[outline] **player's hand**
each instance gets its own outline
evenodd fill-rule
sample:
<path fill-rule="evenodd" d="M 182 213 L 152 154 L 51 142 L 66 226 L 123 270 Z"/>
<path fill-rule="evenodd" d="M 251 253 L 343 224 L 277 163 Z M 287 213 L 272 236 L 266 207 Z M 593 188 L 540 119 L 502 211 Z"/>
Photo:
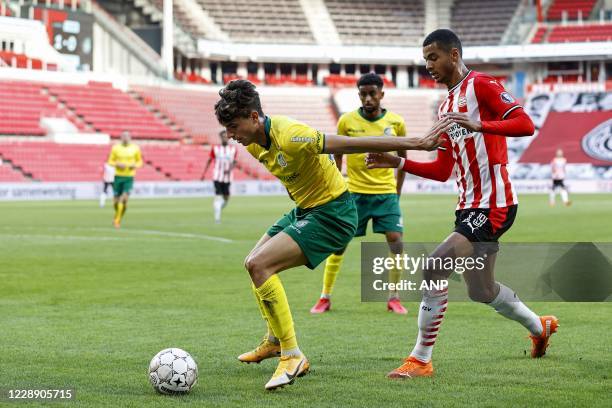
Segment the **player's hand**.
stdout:
<path fill-rule="evenodd" d="M 388 153 L 368 153 L 366 157 L 366 164 L 368 169 L 381 168 L 395 168 L 400 165 L 401 158 L 395 155 Z"/>
<path fill-rule="evenodd" d="M 442 116 L 451 120 L 464 128 L 469 131 L 474 132 L 480 132 L 482 129 L 482 125 L 480 121 L 475 121 L 471 120 L 469 116 L 465 113 L 457 112 L 447 112 Z"/>
<path fill-rule="evenodd" d="M 116 167 L 121 170 L 124 170 L 126 167 L 126 165 L 122 163 L 116 163 Z"/>
<path fill-rule="evenodd" d="M 434 124 L 434 126 L 421 139 L 421 150 L 425 150 L 430 151 L 434 150 L 438 147 L 443 143 L 441 136 L 451 128 L 453 123 L 454 122 L 447 118 L 443 118 Z"/>

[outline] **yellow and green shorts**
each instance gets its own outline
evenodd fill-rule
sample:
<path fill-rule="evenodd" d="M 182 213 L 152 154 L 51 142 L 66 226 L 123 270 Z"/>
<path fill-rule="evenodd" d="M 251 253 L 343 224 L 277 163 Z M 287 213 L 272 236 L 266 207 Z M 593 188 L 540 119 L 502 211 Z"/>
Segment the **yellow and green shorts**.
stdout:
<path fill-rule="evenodd" d="M 306 267 L 313 269 L 330 255 L 344 249 L 352 239 L 355 233 L 358 219 L 357 212 L 352 196 L 349 192 L 345 192 L 335 199 L 325 204 L 316 207 L 305 209 L 296 207 L 277 221 L 266 233 L 272 237 L 282 231 L 289 235 L 299 245 L 308 261 Z"/>
<path fill-rule="evenodd" d="M 134 177 L 126 176 L 115 176 L 113 184 L 113 188 L 114 196 L 118 197 L 125 193 L 126 194 L 130 194 L 133 188 Z"/>
<path fill-rule="evenodd" d="M 358 222 L 355 237 L 366 236 L 366 231 L 369 220 L 372 219 L 373 229 L 373 233 L 399 232 L 403 232 L 403 221 L 399 203 L 399 199 L 398 195 L 394 193 L 386 194 L 373 194 L 351 193 L 354 199 L 358 214 Z"/>

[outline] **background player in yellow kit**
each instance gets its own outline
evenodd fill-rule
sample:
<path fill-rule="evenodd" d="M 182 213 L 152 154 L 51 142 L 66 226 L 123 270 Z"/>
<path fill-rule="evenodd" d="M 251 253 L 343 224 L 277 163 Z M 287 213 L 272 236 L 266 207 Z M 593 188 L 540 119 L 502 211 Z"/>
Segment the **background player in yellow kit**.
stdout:
<path fill-rule="evenodd" d="M 437 147 L 440 135 L 448 129 L 450 122 L 444 118 L 423 138 L 368 137 L 352 138 L 324 134 L 306 125 L 283 116 L 267 116 L 263 113 L 259 96 L 252 83 L 245 80 L 234 80 L 219 92 L 221 99 L 214 105 L 218 121 L 226 128 L 228 137 L 239 142 L 273 174 L 281 181 L 296 204 L 295 208 L 276 222 L 261 238 L 246 258 L 245 265 L 252 282 L 252 288 L 268 328 L 263 340 L 255 349 L 239 356 L 239 360 L 247 363 L 260 361 L 281 355 L 279 365 L 264 388 L 271 390 L 289 384 L 309 371 L 309 362 L 299 349 L 288 301 L 278 273 L 303 264 L 312 269 L 329 256 L 345 247 L 355 234 L 357 223 L 357 212 L 347 186 L 330 153 L 353 153 L 369 151 L 390 151 L 411 149 L 430 150 Z"/>
<path fill-rule="evenodd" d="M 127 209 L 127 202 L 133 186 L 136 169 L 142 167 L 143 164 L 141 152 L 139 146 L 131 142 L 131 134 L 127 131 L 123 131 L 121 135 L 121 142 L 114 145 L 109 155 L 108 164 L 115 167 L 115 176 L 113 185 L 115 213 L 113 223 L 116 228 L 120 228 L 121 221 Z"/>
<path fill-rule="evenodd" d="M 405 174 L 399 170 L 396 181 L 393 169 L 368 169 L 365 161 L 366 153 L 348 154 L 347 160 L 348 187 L 354 199 L 358 214 L 358 223 L 355 237 L 365 236 L 369 219 L 371 219 L 374 233 L 384 233 L 391 252 L 397 255 L 403 251 L 402 244 L 403 222 L 399 202 Z M 357 110 L 343 114 L 337 125 L 338 135 L 351 137 L 374 136 L 406 136 L 405 122 L 402 117 L 381 107 L 381 102 L 384 96 L 382 79 L 376 73 L 369 73 L 360 77 L 357 83 L 358 93 L 362 106 Z M 335 281 L 343 260 L 344 250 L 329 256 L 325 266 L 322 292 L 319 300 L 311 309 L 311 313 L 321 313 L 331 310 L 331 296 Z M 387 310 L 400 314 L 407 314 L 406 310 L 401 303 L 397 291 L 390 291 Z M 395 283 L 400 280 L 400 271 L 394 268 L 390 271 L 389 280 Z M 335 154 L 334 157 L 339 170 L 341 170 L 343 154 Z M 405 151 L 401 150 L 397 152 L 400 157 L 406 157 Z"/>

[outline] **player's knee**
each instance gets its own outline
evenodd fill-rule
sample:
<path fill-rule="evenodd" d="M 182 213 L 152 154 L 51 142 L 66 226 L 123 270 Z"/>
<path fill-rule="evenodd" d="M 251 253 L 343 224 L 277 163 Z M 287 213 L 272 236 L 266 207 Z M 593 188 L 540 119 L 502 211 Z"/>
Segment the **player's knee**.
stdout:
<path fill-rule="evenodd" d="M 475 302 L 484 303 L 489 303 L 494 300 L 495 296 L 494 290 L 489 288 L 468 288 L 468 294 L 471 300 Z"/>
<path fill-rule="evenodd" d="M 386 233 L 387 242 L 391 244 L 394 243 L 398 243 L 402 241 L 402 233 L 400 232 L 392 231 Z"/>
<path fill-rule="evenodd" d="M 245 267 L 252 279 L 253 280 L 257 280 L 257 278 L 261 278 L 265 273 L 265 268 L 264 263 L 260 257 L 255 254 L 253 255 L 249 255 L 245 261 Z"/>

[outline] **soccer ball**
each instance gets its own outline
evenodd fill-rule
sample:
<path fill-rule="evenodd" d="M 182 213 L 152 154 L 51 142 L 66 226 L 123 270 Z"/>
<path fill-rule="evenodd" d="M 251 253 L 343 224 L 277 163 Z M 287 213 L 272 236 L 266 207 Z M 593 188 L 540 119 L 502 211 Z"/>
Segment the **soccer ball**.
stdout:
<path fill-rule="evenodd" d="M 189 353 L 179 348 L 169 348 L 161 351 L 156 355 L 152 359 L 149 366 L 149 380 L 155 390 L 162 394 L 183 394 L 188 392 L 196 385 L 198 377 L 198 370 L 196 362 Z"/>

